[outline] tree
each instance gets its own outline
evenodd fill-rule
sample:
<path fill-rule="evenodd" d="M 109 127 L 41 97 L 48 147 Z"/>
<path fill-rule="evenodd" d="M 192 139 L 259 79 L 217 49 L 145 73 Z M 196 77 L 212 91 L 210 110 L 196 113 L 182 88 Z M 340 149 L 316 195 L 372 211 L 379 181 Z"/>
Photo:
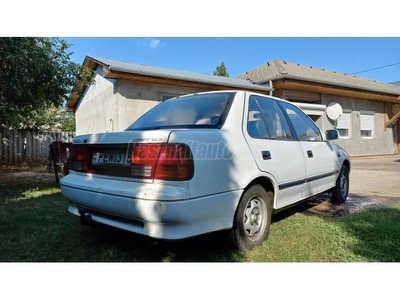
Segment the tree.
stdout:
<path fill-rule="evenodd" d="M 214 70 L 213 75 L 218 76 L 230 77 L 229 76 L 228 72 L 227 74 L 227 69 L 223 61 L 218 67 L 217 65 L 215 72 Z"/>
<path fill-rule="evenodd" d="M 26 129 L 38 132 L 54 127 L 54 122 L 59 123 L 64 116 L 60 117 L 62 106 L 73 91 L 78 81 L 86 85 L 92 84 L 92 72 L 78 64 L 70 61 L 71 53 L 66 52 L 70 46 L 66 41 L 55 38 L 46 38 L 21 37 L 13 38 L 0 38 L 0 133 L 8 133 L 12 130 Z"/>
<path fill-rule="evenodd" d="M 61 125 L 62 125 L 61 130 L 64 132 L 74 132 L 76 131 L 75 114 L 73 113 L 68 112 L 64 112 L 64 113 Z"/>

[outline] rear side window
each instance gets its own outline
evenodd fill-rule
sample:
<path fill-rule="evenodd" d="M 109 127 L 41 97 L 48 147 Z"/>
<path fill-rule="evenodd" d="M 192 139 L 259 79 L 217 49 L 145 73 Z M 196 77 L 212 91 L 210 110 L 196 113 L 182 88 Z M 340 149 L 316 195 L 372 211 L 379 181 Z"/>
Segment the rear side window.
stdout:
<path fill-rule="evenodd" d="M 276 139 L 281 139 L 285 140 L 289 139 L 293 139 L 292 135 L 284 117 L 281 112 L 274 100 L 263 97 L 257 96 L 251 96 L 250 99 L 249 105 L 247 129 L 250 136 L 255 138 Z"/>
<path fill-rule="evenodd" d="M 157 129 L 170 128 L 216 127 L 217 128 L 222 126 L 229 111 L 235 93 L 227 92 L 216 93 L 193 95 L 185 96 L 169 99 L 159 104 L 141 117 L 129 127 L 125 130 Z"/>
<path fill-rule="evenodd" d="M 247 130 L 250 136 L 254 138 L 270 138 L 270 135 L 263 119 L 262 115 L 261 110 L 256 100 L 252 97 L 253 98 L 250 98 L 248 114 Z"/>

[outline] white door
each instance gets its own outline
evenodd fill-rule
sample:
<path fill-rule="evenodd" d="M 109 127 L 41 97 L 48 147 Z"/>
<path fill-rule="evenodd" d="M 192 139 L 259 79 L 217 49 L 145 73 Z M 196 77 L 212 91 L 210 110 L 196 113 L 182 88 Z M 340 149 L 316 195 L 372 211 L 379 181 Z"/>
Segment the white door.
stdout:
<path fill-rule="evenodd" d="M 306 174 L 303 197 L 308 197 L 322 192 L 334 186 L 336 181 L 337 175 L 340 170 L 340 166 L 338 157 L 329 141 L 324 141 L 320 131 L 313 121 L 302 111 L 298 108 L 290 103 L 282 102 L 281 105 L 283 107 L 289 118 L 298 140 L 299 140 L 306 165 Z"/>
<path fill-rule="evenodd" d="M 275 208 L 280 208 L 298 201 L 302 198 L 303 191 L 305 180 L 305 162 L 301 145 L 294 137 L 286 120 L 278 106 L 276 100 L 267 97 L 251 95 L 248 100 L 246 106 L 246 114 L 243 131 L 250 149 L 259 169 L 275 179 L 277 183 L 276 198 Z"/>

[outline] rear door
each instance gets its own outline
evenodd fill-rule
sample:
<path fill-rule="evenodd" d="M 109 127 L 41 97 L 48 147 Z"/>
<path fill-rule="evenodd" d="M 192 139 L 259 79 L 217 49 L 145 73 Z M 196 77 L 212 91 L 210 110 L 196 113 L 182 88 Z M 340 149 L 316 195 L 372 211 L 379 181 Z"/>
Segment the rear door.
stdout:
<path fill-rule="evenodd" d="M 304 187 L 303 198 L 308 197 L 324 191 L 334 186 L 340 167 L 337 155 L 329 141 L 324 141 L 320 131 L 313 121 L 302 111 L 298 107 L 286 102 L 280 102 L 280 104 L 286 114 L 300 144 L 305 161 L 306 167 L 306 178 Z"/>
<path fill-rule="evenodd" d="M 293 203 L 301 199 L 305 180 L 305 163 L 301 146 L 292 133 L 286 119 L 279 108 L 276 101 L 271 98 L 255 95 L 251 95 L 248 100 L 246 106 L 246 113 L 243 131 L 248 144 L 259 169 L 275 179 L 278 185 L 276 200 L 276 208 L 280 208 Z"/>

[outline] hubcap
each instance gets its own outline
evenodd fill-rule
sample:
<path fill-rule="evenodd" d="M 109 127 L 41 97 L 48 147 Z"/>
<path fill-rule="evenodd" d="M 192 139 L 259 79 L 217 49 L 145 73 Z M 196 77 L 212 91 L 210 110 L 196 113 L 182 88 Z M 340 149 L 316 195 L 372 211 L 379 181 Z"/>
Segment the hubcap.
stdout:
<path fill-rule="evenodd" d="M 257 197 L 254 197 L 249 200 L 245 209 L 244 214 L 243 223 L 246 234 L 250 239 L 255 239 L 259 236 L 257 235 L 262 234 L 266 219 L 265 205 L 261 199 Z"/>
<path fill-rule="evenodd" d="M 346 197 L 348 188 L 348 183 L 346 175 L 343 173 L 342 172 L 340 179 L 340 188 L 341 194 L 343 198 Z"/>

